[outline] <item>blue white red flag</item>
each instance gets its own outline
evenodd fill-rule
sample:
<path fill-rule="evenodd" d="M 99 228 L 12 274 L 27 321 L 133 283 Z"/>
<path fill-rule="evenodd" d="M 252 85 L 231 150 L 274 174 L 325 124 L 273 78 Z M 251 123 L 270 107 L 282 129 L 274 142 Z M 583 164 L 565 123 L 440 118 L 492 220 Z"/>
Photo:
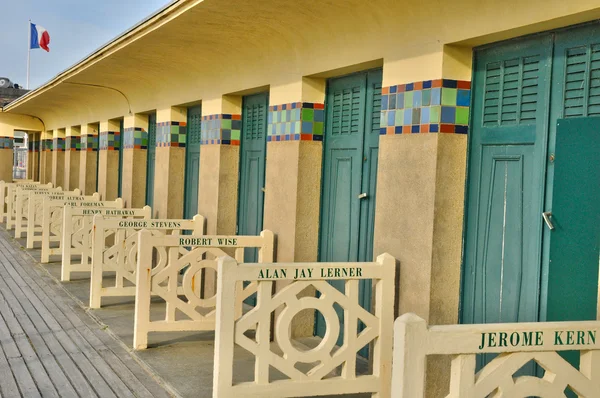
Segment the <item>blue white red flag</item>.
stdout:
<path fill-rule="evenodd" d="M 41 48 L 48 52 L 50 51 L 48 46 L 50 42 L 50 38 L 49 34 L 46 29 L 37 24 L 30 23 L 31 30 L 30 49 Z"/>

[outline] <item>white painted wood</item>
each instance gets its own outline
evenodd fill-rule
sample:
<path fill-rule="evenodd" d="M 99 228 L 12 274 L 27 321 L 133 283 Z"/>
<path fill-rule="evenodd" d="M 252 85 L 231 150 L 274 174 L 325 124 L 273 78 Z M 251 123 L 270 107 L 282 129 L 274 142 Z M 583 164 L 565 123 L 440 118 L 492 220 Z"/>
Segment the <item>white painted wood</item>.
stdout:
<path fill-rule="evenodd" d="M 370 393 L 374 397 L 389 398 L 391 385 L 392 339 L 395 271 L 396 260 L 388 254 L 383 254 L 373 263 L 297 263 L 239 264 L 230 257 L 218 258 L 218 279 L 216 317 L 213 397 L 275 397 L 318 396 L 361 393 Z M 293 343 L 289 333 L 293 319 L 300 311 L 317 310 L 323 315 L 327 328 L 324 338 L 316 348 L 302 351 Z M 233 365 L 236 345 L 256 356 L 254 380 L 242 383 L 233 383 Z M 238 299 L 235 294 L 236 285 L 249 281 L 257 285 L 258 301 L 256 307 L 238 318 L 235 310 Z M 359 302 L 358 282 L 364 279 L 373 279 L 377 306 L 372 310 L 363 309 Z M 356 374 L 356 354 L 366 345 L 373 343 L 373 370 L 371 374 Z M 343 293 L 328 283 L 328 279 L 343 280 L 346 285 Z M 306 288 L 314 288 L 320 293 L 319 297 L 298 297 Z M 269 375 L 269 368 L 274 368 L 287 378 L 272 381 L 273 374 Z M 273 282 L 279 280 L 290 283 L 274 294 Z M 345 315 L 342 323 L 335 309 L 334 304 L 341 306 Z M 342 345 L 336 346 L 341 331 L 340 322 L 345 333 Z M 357 320 L 363 322 L 366 328 L 358 334 Z M 275 341 L 270 343 L 270 330 L 274 329 Z M 248 333 L 257 325 L 254 340 Z M 275 310 L 283 308 L 273 324 Z M 339 375 L 334 372 L 341 366 L 342 370 Z"/>
<path fill-rule="evenodd" d="M 6 199 L 6 228 L 9 230 L 15 228 L 16 210 L 17 206 L 16 198 L 16 194 L 18 189 L 26 189 L 38 191 L 43 191 L 52 190 L 51 184 L 47 185 L 35 185 L 15 184 L 11 184 L 7 186 L 6 191 L 7 191 L 5 201 Z M 56 191 L 62 191 L 61 187 L 53 189 Z"/>
<path fill-rule="evenodd" d="M 72 272 L 90 272 L 92 260 L 93 226 L 93 216 L 99 214 L 111 217 L 151 218 L 151 210 L 148 205 L 141 209 L 123 209 L 124 202 L 118 199 L 115 202 L 108 202 L 107 206 L 97 207 L 75 207 L 68 205 L 64 206 L 63 217 L 63 227 L 61 277 L 61 281 L 69 281 Z M 76 259 L 72 258 L 76 255 Z"/>
<path fill-rule="evenodd" d="M 94 193 L 93 195 L 87 196 L 57 196 L 51 195 L 45 196 L 42 200 L 42 223 L 41 246 L 41 263 L 48 263 L 50 255 L 60 255 L 62 251 L 63 210 L 65 205 L 70 205 L 76 207 L 85 207 L 89 208 L 96 207 L 123 207 L 122 199 L 119 198 L 114 201 L 101 202 L 99 193 Z M 51 248 L 50 242 L 58 242 L 58 247 Z"/>
<path fill-rule="evenodd" d="M 27 181 L 23 180 L 20 182 L 15 183 L 11 182 L 5 182 L 4 180 L 0 180 L 0 222 L 5 222 L 5 218 L 7 213 L 6 206 L 6 199 L 8 186 L 12 185 L 16 185 L 24 187 L 42 186 L 40 182 L 36 182 L 27 180 Z M 48 185 L 53 186 L 50 182 Z"/>
<path fill-rule="evenodd" d="M 107 218 L 100 215 L 95 216 L 93 222 L 94 235 L 93 242 L 90 289 L 90 308 L 100 308 L 102 296 L 135 296 L 135 290 L 139 231 L 143 229 L 148 230 L 153 236 L 174 235 L 181 235 L 181 231 L 189 231 L 195 235 L 203 235 L 205 226 L 205 218 L 198 214 L 191 220 L 159 219 L 151 219 L 149 211 L 145 220 L 139 220 Z M 115 274 L 115 282 L 105 287 L 104 273 L 112 270 Z M 167 251 L 163 248 L 157 248 L 158 264 L 167 261 Z M 111 245 L 106 244 L 109 233 L 115 237 Z"/>
<path fill-rule="evenodd" d="M 215 330 L 215 319 L 216 295 L 200 295 L 200 287 L 204 285 L 203 271 L 207 269 L 217 270 L 217 258 L 234 252 L 237 259 L 243 260 L 244 248 L 257 248 L 259 252 L 259 259 L 273 259 L 274 235 L 269 230 L 262 231 L 260 236 L 212 236 L 194 235 L 172 236 L 168 235 L 158 236 L 147 230 L 139 231 L 139 239 L 136 284 L 136 307 L 134 329 L 134 349 L 147 349 L 148 333 L 152 331 Z M 232 315 L 237 318 L 241 314 L 242 302 L 257 291 L 258 282 L 253 281 L 246 287 L 234 285 L 234 292 L 231 297 L 235 299 Z M 165 317 L 158 321 L 149 321 L 151 295 L 155 295 L 166 301 Z M 160 253 L 158 260 L 153 264 L 152 254 L 155 250 Z M 167 260 L 163 261 L 166 254 Z"/>
<path fill-rule="evenodd" d="M 600 397 L 600 321 L 576 322 L 526 323 L 435 326 L 427 328 L 425 321 L 413 314 L 406 314 L 396 320 L 395 330 L 392 396 L 403 398 L 424 398 L 425 367 L 421 365 L 428 355 L 453 355 L 450 379 L 450 392 L 447 398 L 524 397 L 530 396 L 549 397 L 564 397 L 564 390 L 569 386 L 579 397 Z M 521 368 L 532 360 L 545 370 L 543 377 L 515 375 Z M 560 356 L 559 351 L 580 350 L 580 368 L 576 369 Z M 499 354 L 476 374 L 476 354 L 495 353 Z"/>
<path fill-rule="evenodd" d="M 15 232 L 15 238 L 22 238 L 26 231 L 28 222 L 28 206 L 30 194 L 32 192 L 37 192 L 50 194 L 54 192 L 61 192 L 62 188 L 51 188 L 47 186 L 43 188 L 22 188 L 18 186 L 16 191 L 15 200 L 15 220 L 14 224 Z M 75 195 L 81 195 L 81 192 L 78 188 L 71 192 Z"/>
<path fill-rule="evenodd" d="M 63 191 L 59 186 L 58 191 L 53 190 L 47 191 L 33 191 L 29 192 L 29 197 L 27 205 L 27 219 L 26 234 L 27 240 L 26 247 L 29 249 L 33 249 L 35 245 L 35 242 L 41 242 L 42 230 L 43 208 L 43 200 L 45 196 L 50 196 L 57 198 L 68 196 L 80 196 L 80 191 Z"/>

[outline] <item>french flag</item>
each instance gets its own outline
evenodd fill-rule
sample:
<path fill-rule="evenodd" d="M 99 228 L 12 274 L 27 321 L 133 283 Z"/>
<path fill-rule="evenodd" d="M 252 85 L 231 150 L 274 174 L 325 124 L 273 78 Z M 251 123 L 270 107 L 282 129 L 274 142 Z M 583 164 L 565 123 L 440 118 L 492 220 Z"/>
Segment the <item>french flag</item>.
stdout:
<path fill-rule="evenodd" d="M 50 38 L 49 34 L 46 29 L 37 24 L 30 23 L 31 27 L 30 44 L 30 49 L 41 48 L 49 53 L 50 50 L 48 46 L 50 42 Z"/>

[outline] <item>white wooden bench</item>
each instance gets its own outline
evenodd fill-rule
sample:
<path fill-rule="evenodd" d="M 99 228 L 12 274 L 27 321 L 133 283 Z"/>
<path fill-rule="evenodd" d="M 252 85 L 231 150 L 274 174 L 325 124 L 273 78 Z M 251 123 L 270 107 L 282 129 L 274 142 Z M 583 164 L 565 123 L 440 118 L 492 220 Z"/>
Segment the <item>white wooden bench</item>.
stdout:
<path fill-rule="evenodd" d="M 173 235 L 181 235 L 181 231 L 189 231 L 196 235 L 204 235 L 205 218 L 197 214 L 192 220 L 163 219 L 133 220 L 109 218 L 97 215 L 94 219 L 93 257 L 91 271 L 90 308 L 100 308 L 102 297 L 111 296 L 135 296 L 136 269 L 137 269 L 138 232 L 144 229 L 156 236 Z M 103 285 L 105 272 L 115 272 L 115 281 L 108 286 Z M 158 247 L 159 262 L 167 262 L 165 247 Z M 105 242 L 110 235 L 114 236 L 114 242 L 107 246 Z M 164 266 L 159 263 L 159 267 Z"/>
<path fill-rule="evenodd" d="M 19 183 L 7 182 L 3 181 L 5 180 L 0 180 L 0 222 L 4 222 L 6 214 L 6 206 L 7 186 L 17 184 Z M 21 186 L 39 186 L 42 185 L 38 182 L 27 181 L 19 184 Z M 51 182 L 49 185 L 52 186 Z"/>
<path fill-rule="evenodd" d="M 61 281 L 69 281 L 72 272 L 91 272 L 93 252 L 94 230 L 95 230 L 94 219 L 95 216 L 106 217 L 115 217 L 119 219 L 137 220 L 140 219 L 150 219 L 152 212 L 150 207 L 146 206 L 141 209 L 126 209 L 113 207 L 109 208 L 83 208 L 79 207 L 65 206 L 63 217 L 62 262 L 61 271 Z M 72 256 L 79 256 L 75 263 Z"/>
<path fill-rule="evenodd" d="M 260 236 L 211 236 L 195 235 L 173 236 L 155 236 L 149 231 L 144 230 L 140 232 L 137 260 L 136 297 L 134 333 L 134 349 L 147 349 L 148 332 L 191 331 L 215 330 L 215 317 L 216 295 L 201 295 L 202 278 L 205 271 L 209 269 L 216 271 L 217 267 L 216 257 L 227 255 L 226 251 L 233 252 L 237 260 L 243 262 L 245 248 L 258 248 L 258 262 L 273 262 L 274 234 L 269 230 L 262 231 Z M 244 300 L 256 292 L 256 282 L 245 286 L 240 283 L 236 295 L 236 314 L 241 315 Z M 150 320 L 150 301 L 153 294 L 166 301 L 165 316 L 160 320 Z M 153 254 L 156 248 L 157 256 L 167 256 L 167 261 L 162 257 L 156 261 L 157 265 L 153 268 Z M 182 316 L 176 317 L 178 311 Z"/>
<path fill-rule="evenodd" d="M 93 195 L 89 196 L 66 196 L 62 198 L 55 198 L 48 196 L 43 199 L 42 220 L 42 228 L 41 263 L 48 263 L 50 255 L 58 255 L 62 254 L 62 245 L 63 213 L 65 205 L 70 205 L 75 207 L 98 208 L 123 208 L 123 201 L 120 197 L 113 201 L 100 201 L 97 192 Z M 58 247 L 50 247 L 51 242 L 58 242 Z"/>
<path fill-rule="evenodd" d="M 36 188 L 25 188 L 17 187 L 14 204 L 15 214 L 14 229 L 15 227 L 15 238 L 22 238 L 24 234 L 26 234 L 28 222 L 28 206 L 30 195 L 33 192 L 45 194 L 49 195 L 58 192 L 65 192 L 60 188 L 46 188 L 42 189 Z M 72 191 L 73 195 L 77 196 L 81 195 L 81 191 L 78 188 Z"/>
<path fill-rule="evenodd" d="M 223 398 L 246 397 L 267 397 L 319 396 L 344 394 L 371 393 L 371 397 L 390 398 L 392 353 L 394 294 L 396 260 L 388 254 L 382 254 L 372 263 L 299 263 L 239 264 L 229 256 L 218 259 L 218 274 L 213 389 L 213 397 Z M 326 325 L 326 332 L 320 343 L 313 349 L 301 349 L 291 339 L 292 319 L 305 310 L 320 311 Z M 257 285 L 257 303 L 255 308 L 236 319 L 235 309 L 237 305 L 236 292 L 238 284 L 249 280 Z M 233 382 L 234 363 L 241 348 L 253 355 L 254 371 L 246 380 Z M 373 280 L 375 307 L 372 311 L 365 309 L 360 305 L 359 282 L 365 279 Z M 357 354 L 364 346 L 372 344 L 372 370 L 365 373 L 357 371 Z M 342 292 L 327 282 L 331 279 L 344 281 L 345 288 Z M 307 289 L 315 289 L 319 294 L 318 298 L 310 296 L 297 297 Z M 273 286 L 275 281 L 290 282 L 274 294 Z M 343 308 L 343 321 L 336 310 L 336 306 Z M 358 327 L 359 320 L 366 328 L 359 332 Z M 274 343 L 270 342 L 271 330 L 274 330 Z M 343 331 L 343 344 L 337 345 Z M 275 319 L 274 313 L 281 310 Z M 255 326 L 256 333 L 250 333 Z"/>
<path fill-rule="evenodd" d="M 33 249 L 36 241 L 41 243 L 42 237 L 43 205 L 44 199 L 46 196 L 56 199 L 72 196 L 81 196 L 79 191 L 69 191 L 51 192 L 31 191 L 29 195 L 27 214 L 26 238 L 27 237 L 26 249 Z M 96 197 L 99 198 L 99 194 L 95 192 Z"/>
<path fill-rule="evenodd" d="M 580 397 L 593 398 L 600 397 L 600 322 L 594 321 L 566 322 L 488 324 L 435 326 L 428 327 L 426 321 L 411 313 L 400 316 L 395 323 L 392 397 L 397 398 L 425 398 L 426 358 L 431 355 L 442 355 L 451 356 L 450 387 L 448 398 L 523 397 L 535 396 L 542 397 L 564 397 L 567 387 Z M 514 374 L 531 361 L 536 363 L 545 370 L 543 376 Z M 575 368 L 558 354 L 562 351 L 580 351 L 580 369 Z M 484 353 L 499 354 L 480 370 L 476 371 L 476 356 Z"/>
<path fill-rule="evenodd" d="M 16 194 L 18 188 L 29 189 L 42 192 L 47 191 L 62 191 L 62 188 L 51 188 L 51 186 L 39 186 L 41 185 L 31 186 L 27 185 L 22 187 L 22 184 L 12 184 L 7 186 L 6 191 L 6 195 L 5 199 L 6 203 L 6 213 L 5 217 L 6 221 L 6 227 L 8 230 L 13 229 L 15 225 L 16 215 Z"/>

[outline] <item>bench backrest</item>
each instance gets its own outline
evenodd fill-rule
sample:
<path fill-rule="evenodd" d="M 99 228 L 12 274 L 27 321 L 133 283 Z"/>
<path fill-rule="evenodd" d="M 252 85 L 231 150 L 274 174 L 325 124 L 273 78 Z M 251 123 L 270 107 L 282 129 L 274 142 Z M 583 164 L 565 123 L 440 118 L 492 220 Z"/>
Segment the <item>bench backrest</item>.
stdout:
<path fill-rule="evenodd" d="M 425 398 L 426 358 L 431 355 L 452 357 L 450 372 L 450 391 L 446 398 L 501 396 L 506 397 L 549 396 L 564 397 L 567 387 L 579 397 L 600 397 L 600 321 L 483 324 L 432 326 L 428 327 L 426 321 L 414 314 L 408 312 L 396 320 L 394 328 L 394 348 L 392 396 L 400 398 Z M 560 351 L 580 351 L 579 368 L 574 367 L 560 355 Z M 540 379 L 537 375 L 518 373 L 523 367 L 534 362 L 546 371 Z M 480 370 L 477 365 L 477 356 L 482 354 L 497 354 L 494 358 Z"/>
<path fill-rule="evenodd" d="M 107 206 L 101 201 L 102 206 L 86 207 L 76 207 L 69 205 L 65 206 L 63 212 L 63 224 L 61 281 L 66 281 L 70 280 L 71 273 L 76 271 L 81 272 L 90 272 L 91 268 L 93 251 L 93 244 L 94 216 L 101 215 L 99 216 L 133 219 L 147 219 L 151 218 L 151 209 L 148 205 L 140 209 L 123 209 L 123 200 L 119 200 L 112 202 L 106 202 Z M 78 256 L 77 260 L 72 259 L 73 256 Z"/>
<path fill-rule="evenodd" d="M 221 398 L 279 396 L 290 396 L 288 392 L 297 391 L 303 396 L 316 396 L 361 393 L 368 393 L 380 397 L 390 397 L 395 273 L 396 261 L 391 255 L 383 254 L 373 263 L 296 263 L 240 264 L 230 257 L 219 258 L 217 294 L 213 390 L 213 396 Z M 307 310 L 320 311 L 327 329 L 321 343 L 313 349 L 300 349 L 291 340 L 292 320 L 301 312 Z M 233 367 L 237 345 L 254 355 L 254 373 L 250 380 L 240 383 L 233 383 Z M 239 318 L 235 316 L 237 285 L 248 282 L 257 284 L 258 294 L 256 307 Z M 376 302 L 372 311 L 361 307 L 359 289 L 360 281 L 372 280 Z M 362 374 L 357 373 L 357 355 L 362 348 L 371 343 L 372 371 Z M 332 278 L 343 283 L 345 288 L 338 290 L 329 283 Z M 285 286 L 274 292 L 275 281 L 283 281 Z M 273 369 L 286 376 L 277 381 Z M 254 338 L 246 334 L 256 326 Z M 272 345 L 270 337 L 273 328 L 275 339 Z M 360 323 L 365 326 L 363 330 L 357 330 Z M 341 366 L 341 373 L 335 372 Z M 343 342 L 337 346 L 340 338 Z"/>
<path fill-rule="evenodd" d="M 51 195 L 52 193 L 63 192 L 61 187 L 55 188 L 44 187 L 44 189 L 34 188 L 24 188 L 17 186 L 12 207 L 11 213 L 14 213 L 14 221 L 11 220 L 12 224 L 15 228 L 15 237 L 20 239 L 25 232 L 26 232 L 28 216 L 28 206 L 30 195 L 32 192 Z M 72 191 L 73 195 L 81 195 L 80 189 L 76 189 Z M 7 228 L 8 226 L 8 217 L 7 219 Z"/>
<path fill-rule="evenodd" d="M 188 231 L 196 235 L 204 234 L 205 222 L 204 217 L 197 215 L 191 220 L 163 219 L 150 219 L 138 220 L 111 218 L 98 215 L 94 219 L 94 236 L 90 300 L 90 308 L 100 308 L 102 296 L 135 296 L 135 290 L 139 231 L 143 229 L 148 230 L 153 236 L 174 235 L 180 235 L 184 231 Z M 104 285 L 103 273 L 108 271 L 115 272 L 114 284 L 108 286 Z M 164 247 L 159 247 L 157 256 L 159 264 L 167 261 L 166 251 Z M 109 245 L 107 241 L 111 235 L 115 238 Z"/>
<path fill-rule="evenodd" d="M 66 196 L 60 197 L 48 196 L 43 198 L 42 219 L 42 235 L 41 258 L 41 263 L 47 263 L 51 254 L 62 254 L 62 245 L 63 211 L 65 206 L 70 205 L 75 207 L 96 208 L 102 208 L 106 207 L 115 208 L 123 208 L 123 201 L 120 197 L 114 201 L 99 201 L 100 197 L 98 193 L 88 196 Z M 50 251 L 50 242 L 58 242 L 58 248 L 54 248 Z"/>
<path fill-rule="evenodd" d="M 217 268 L 216 257 L 233 254 L 240 262 L 244 261 L 244 250 L 248 248 L 258 248 L 258 262 L 272 262 L 274 250 L 274 234 L 269 230 L 262 231 L 260 236 L 231 236 L 207 235 L 155 236 L 148 230 L 139 231 L 139 238 L 136 286 L 136 306 L 134 332 L 134 349 L 144 349 L 147 345 L 147 336 L 150 331 L 215 330 L 215 313 L 216 297 L 213 288 L 208 287 L 204 279 L 209 272 L 215 273 Z M 237 288 L 235 313 L 240 317 L 243 307 L 243 301 L 256 292 L 256 283 L 251 283 L 245 286 L 241 283 Z M 159 321 L 150 321 L 150 298 L 154 294 L 167 302 L 164 318 Z M 175 315 L 178 311 L 189 319 L 176 319 Z M 160 256 L 153 264 L 153 255 Z M 166 262 L 161 256 L 167 256 Z"/>

